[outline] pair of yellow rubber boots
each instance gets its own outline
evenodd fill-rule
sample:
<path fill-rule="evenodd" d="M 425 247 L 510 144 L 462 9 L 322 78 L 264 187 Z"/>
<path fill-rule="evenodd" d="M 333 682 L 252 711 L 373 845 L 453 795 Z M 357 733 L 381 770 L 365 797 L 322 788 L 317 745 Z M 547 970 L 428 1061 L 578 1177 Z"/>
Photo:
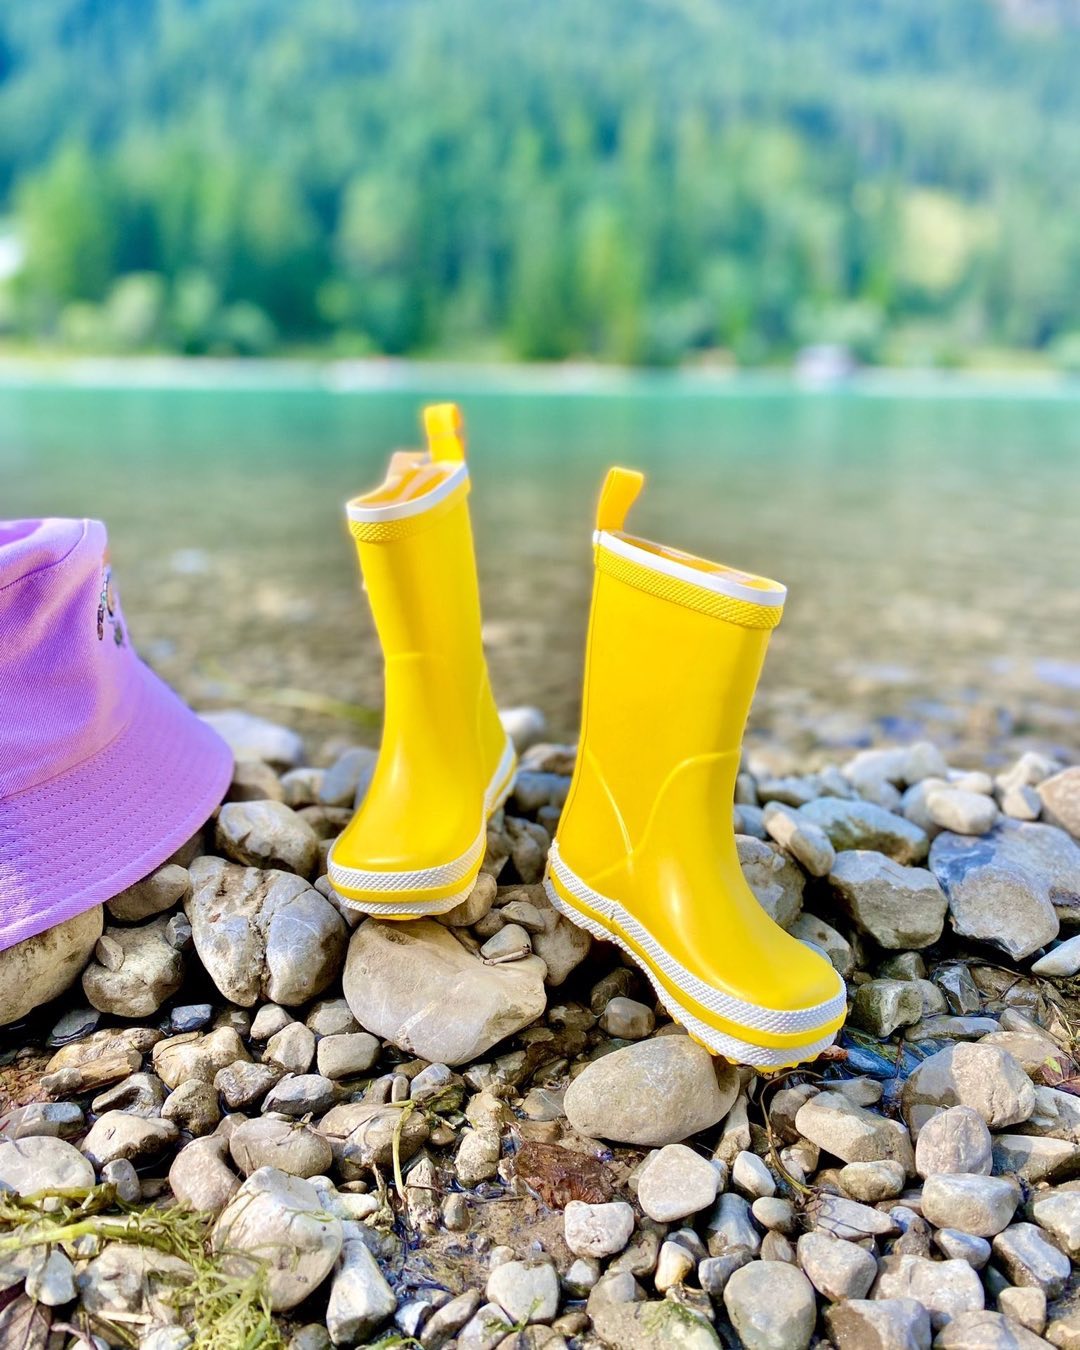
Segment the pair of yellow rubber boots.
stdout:
<path fill-rule="evenodd" d="M 812 1059 L 834 1039 L 845 1012 L 844 983 L 821 954 L 785 933 L 762 909 L 742 876 L 733 832 L 732 805 L 743 731 L 771 629 L 779 622 L 786 592 L 781 585 L 629 535 L 622 526 L 644 480 L 638 473 L 614 467 L 602 488 L 594 539 L 595 579 L 587 646 L 581 733 L 574 777 L 549 856 L 545 887 L 555 909 L 597 937 L 614 941 L 639 964 L 670 1014 L 713 1053 L 741 1063 L 774 1068 Z M 467 498 L 469 483 L 460 413 L 446 403 L 424 410 L 429 452 L 397 452 L 380 487 L 349 502 L 348 517 L 385 659 L 385 720 L 380 754 L 366 798 L 329 855 L 329 879 L 339 897 L 379 919 L 408 919 L 447 912 L 469 894 L 483 861 L 487 822 L 512 790 L 517 761 L 493 700 L 482 646 L 479 595 Z"/>

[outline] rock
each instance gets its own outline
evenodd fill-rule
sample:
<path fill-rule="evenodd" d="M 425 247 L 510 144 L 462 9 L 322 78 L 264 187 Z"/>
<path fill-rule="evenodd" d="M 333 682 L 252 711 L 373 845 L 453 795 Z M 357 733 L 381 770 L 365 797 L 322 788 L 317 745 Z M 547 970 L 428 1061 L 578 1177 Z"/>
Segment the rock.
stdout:
<path fill-rule="evenodd" d="M 991 1130 L 998 1130 L 1027 1119 L 1033 1113 L 1035 1102 L 1034 1087 L 1023 1069 L 1011 1055 L 996 1047 L 973 1043 L 959 1043 L 924 1059 L 912 1072 L 904 1084 L 901 1099 L 903 1116 L 916 1140 L 923 1124 L 941 1108 L 959 1105 L 969 1106 L 979 1114 Z"/>
<path fill-rule="evenodd" d="M 962 835 L 983 835 L 991 829 L 998 817 L 998 806 L 992 797 L 954 787 L 942 787 L 930 791 L 926 798 L 927 812 L 933 823 L 946 830 Z"/>
<path fill-rule="evenodd" d="M 828 837 L 820 827 L 799 818 L 797 814 L 775 802 L 770 802 L 763 812 L 763 823 L 767 834 L 789 852 L 810 876 L 819 877 L 828 875 L 835 861 L 835 851 Z"/>
<path fill-rule="evenodd" d="M 795 1267 L 776 1262 L 753 1262 L 735 1271 L 727 1282 L 723 1296 L 724 1305 L 743 1346 L 748 1350 L 804 1350 L 809 1346 L 816 1319 L 816 1302 L 813 1288 L 803 1272 Z"/>
<path fill-rule="evenodd" d="M 501 1140 L 497 1129 L 483 1128 L 464 1132 L 455 1160 L 455 1173 L 460 1184 L 468 1189 L 494 1176 L 497 1170 L 501 1151 Z"/>
<path fill-rule="evenodd" d="M 748 1150 L 740 1150 L 735 1156 L 731 1165 L 731 1182 L 735 1189 L 752 1201 L 761 1198 L 767 1198 L 775 1195 L 776 1183 L 769 1169 L 762 1159 Z"/>
<path fill-rule="evenodd" d="M 284 801 L 285 795 L 282 783 L 275 771 L 267 764 L 259 760 L 234 761 L 232 780 L 225 796 L 226 802 L 239 802 L 263 800 Z"/>
<path fill-rule="evenodd" d="M 348 931 L 339 913 L 328 901 L 299 877 L 283 872 L 242 868 L 216 857 L 197 858 L 190 869 L 194 891 L 186 904 L 198 956 L 223 996 L 242 1007 L 251 1007 L 264 998 L 289 1007 L 302 1004 L 323 991 L 342 969 Z"/>
<path fill-rule="evenodd" d="M 908 1028 L 905 1039 L 912 1041 L 935 1039 L 961 1041 L 985 1040 L 988 1034 L 995 1032 L 998 1024 L 995 1019 L 988 1017 L 973 1017 L 946 1015 L 936 1015 L 923 1018 Z"/>
<path fill-rule="evenodd" d="M 532 951 L 529 933 L 517 923 L 508 923 L 481 945 L 480 954 L 486 961 L 515 959 L 529 955 Z"/>
<path fill-rule="evenodd" d="M 935 1350 L 1039 1350 L 1048 1343 L 997 1311 L 984 1310 L 964 1313 L 951 1320 L 934 1341 Z"/>
<path fill-rule="evenodd" d="M 180 1150 L 172 1164 L 168 1176 L 169 1184 L 178 1204 L 202 1212 L 217 1213 L 224 1207 L 239 1188 L 241 1182 L 225 1161 L 229 1147 L 227 1139 L 216 1137 L 197 1138 Z"/>
<path fill-rule="evenodd" d="M 95 1167 L 100 1168 L 117 1159 L 142 1161 L 158 1157 L 178 1139 L 178 1128 L 172 1120 L 145 1118 L 122 1111 L 108 1111 L 97 1119 L 80 1145 L 81 1150 Z"/>
<path fill-rule="evenodd" d="M 281 1029 L 269 1037 L 264 1052 L 264 1060 L 274 1065 L 284 1073 L 305 1074 L 310 1067 L 316 1051 L 316 1034 L 303 1023 L 291 1021 Z"/>
<path fill-rule="evenodd" d="M 344 1242 L 332 1283 L 326 1313 L 326 1326 L 334 1345 L 353 1345 L 367 1340 L 394 1312 L 398 1300 L 384 1277 L 374 1256 L 362 1238 Z"/>
<path fill-rule="evenodd" d="M 824 1311 L 826 1327 L 836 1350 L 930 1350 L 932 1332 L 929 1313 L 916 1298 L 902 1297 L 877 1300 L 853 1299 L 838 1303 Z"/>
<path fill-rule="evenodd" d="M 61 1307 L 74 1301 L 76 1294 L 74 1267 L 66 1255 L 58 1248 L 36 1248 L 26 1278 L 26 1295 L 47 1307 Z"/>
<path fill-rule="evenodd" d="M 858 1162 L 846 1164 L 839 1172 L 838 1179 L 846 1194 L 853 1199 L 871 1205 L 898 1196 L 903 1189 L 907 1172 L 901 1163 L 888 1159 L 874 1162 Z"/>
<path fill-rule="evenodd" d="M 1040 1337 L 1046 1326 L 1047 1308 L 1046 1294 L 1039 1288 L 1020 1288 L 1011 1286 L 998 1293 L 998 1308 L 1002 1314 Z"/>
<path fill-rule="evenodd" d="M 1071 1143 L 1080 1143 L 1080 1100 L 1070 1093 L 1037 1085 L 1035 1089 L 1036 1104 L 1031 1116 L 1017 1128 L 1017 1133 L 1055 1137 Z"/>
<path fill-rule="evenodd" d="M 760 1249 L 761 1235 L 752 1221 L 750 1208 L 744 1198 L 729 1192 L 720 1195 L 706 1222 L 708 1233 L 708 1246 L 711 1256 L 721 1256 L 742 1248 L 754 1255 Z"/>
<path fill-rule="evenodd" d="M 402 1122 L 402 1110 L 397 1107 L 375 1103 L 360 1102 L 340 1104 L 331 1109 L 319 1123 L 319 1131 L 331 1140 L 340 1171 L 346 1180 L 353 1180 L 365 1169 L 374 1164 L 382 1168 L 392 1166 L 394 1132 L 400 1128 L 399 1155 L 402 1162 L 407 1162 L 427 1141 L 429 1126 L 423 1113 L 414 1111 L 407 1114 Z"/>
<path fill-rule="evenodd" d="M 802 911 L 787 930 L 801 941 L 808 942 L 821 949 L 842 978 L 848 979 L 855 969 L 854 955 L 850 943 L 834 928 L 823 920 Z"/>
<path fill-rule="evenodd" d="M 638 1201 L 645 1213 L 655 1221 L 666 1223 L 696 1214 L 713 1204 L 721 1185 L 721 1174 L 715 1166 L 692 1149 L 682 1144 L 667 1144 L 647 1160 L 638 1177 Z"/>
<path fill-rule="evenodd" d="M 1072 766 L 1043 780 L 1036 788 L 1042 803 L 1042 812 L 1044 820 L 1051 825 L 1062 828 L 1075 838 L 1080 839 L 1080 766 Z"/>
<path fill-rule="evenodd" d="M 326 1174 L 334 1163 L 331 1144 L 319 1133 L 307 1126 L 270 1116 L 264 1116 L 242 1121 L 229 1137 L 229 1152 L 240 1171 L 246 1178 L 263 1167 L 272 1167 L 290 1175 L 306 1178 Z"/>
<path fill-rule="evenodd" d="M 496 1267 L 489 1276 L 485 1292 L 487 1299 L 502 1308 L 512 1323 L 551 1322 L 558 1312 L 560 1292 L 558 1275 L 553 1265 L 547 1260 L 532 1261 L 508 1261 Z"/>
<path fill-rule="evenodd" d="M 462 1328 L 457 1339 L 457 1350 L 494 1350 L 513 1329 L 502 1310 L 493 1303 L 486 1303 L 479 1308 Z"/>
<path fill-rule="evenodd" d="M 902 865 L 883 853 L 866 850 L 847 850 L 837 854 L 835 863 L 829 875 L 829 884 L 836 902 L 860 929 L 889 951 L 928 947 L 941 937 L 948 905 L 945 894 L 934 875 L 925 868 Z"/>
<path fill-rule="evenodd" d="M 981 1174 L 953 1173 L 927 1176 L 922 1193 L 922 1212 L 927 1221 L 939 1228 L 948 1227 L 982 1237 L 991 1237 L 1003 1230 L 1013 1217 L 1019 1198 L 1018 1188 L 1009 1180 Z"/>
<path fill-rule="evenodd" d="M 889 1255 L 879 1261 L 879 1272 L 871 1293 L 874 1299 L 915 1298 L 930 1314 L 932 1328 L 937 1331 L 964 1312 L 981 1311 L 984 1305 L 984 1291 L 979 1276 L 965 1260 L 936 1261 L 916 1255 Z"/>
<path fill-rule="evenodd" d="M 832 797 L 820 797 L 799 808 L 799 817 L 823 828 L 838 853 L 849 850 L 871 850 L 885 855 L 904 865 L 917 863 L 926 857 L 929 842 L 925 832 L 912 823 L 884 808 L 868 801 L 848 800 Z"/>
<path fill-rule="evenodd" d="M 320 1038 L 335 1035 L 344 1035 L 360 1032 L 362 1029 L 352 1013 L 346 1000 L 342 997 L 321 999 L 312 1008 L 305 1020 L 305 1025 Z"/>
<path fill-rule="evenodd" d="M 94 1167 L 73 1145 L 55 1137 L 36 1135 L 14 1140 L 0 1141 L 0 1189 L 11 1189 L 23 1197 L 44 1190 L 89 1189 L 95 1185 Z"/>
<path fill-rule="evenodd" d="M 217 1125 L 221 1118 L 217 1089 L 212 1085 L 196 1079 L 182 1084 L 167 1097 L 161 1108 L 162 1117 L 174 1122 L 178 1128 L 194 1137 L 199 1137 L 210 1133 Z"/>
<path fill-rule="evenodd" d="M 262 1101 L 270 1090 L 281 1079 L 282 1071 L 277 1065 L 270 1063 L 254 1063 L 246 1061 L 238 1061 L 218 1071 L 215 1076 L 213 1086 L 221 1096 L 227 1108 L 232 1111 L 243 1110 L 253 1106 Z"/>
<path fill-rule="evenodd" d="M 592 938 L 586 931 L 550 910 L 554 921 L 549 921 L 543 931 L 535 935 L 532 940 L 533 951 L 548 967 L 545 982 L 549 987 L 559 987 L 574 969 L 585 959 L 591 948 Z"/>
<path fill-rule="evenodd" d="M 170 1029 L 177 1034 L 202 1029 L 209 1024 L 213 1017 L 213 1006 L 207 1003 L 174 1007 L 170 1015 Z"/>
<path fill-rule="evenodd" d="M 1042 875 L 1010 856 L 1010 848 L 1002 843 L 1010 835 L 997 832 L 975 839 L 947 832 L 937 836 L 930 853 L 930 866 L 947 894 L 953 927 L 960 936 L 984 940 L 1001 948 L 1016 961 L 1030 955 L 1056 937 L 1060 925 L 1051 900 L 1050 887 Z M 1000 826 L 1001 831 L 1039 828 L 1038 826 Z"/>
<path fill-rule="evenodd" d="M 338 1035 L 325 1036 L 319 1041 L 317 1049 L 317 1065 L 319 1073 L 331 1080 L 339 1080 L 366 1073 L 374 1067 L 381 1052 L 381 1044 L 378 1038 L 367 1032 L 355 1032 Z"/>
<path fill-rule="evenodd" d="M 535 956 L 505 965 L 487 966 L 466 950 L 447 928 L 429 919 L 391 923 L 367 919 L 356 929 L 350 942 L 343 983 L 349 1005 L 362 1026 L 409 1053 L 431 1061 L 454 1065 L 476 1060 L 499 1041 L 538 1018 L 545 1010 L 544 964 Z"/>
<path fill-rule="evenodd" d="M 494 905 L 497 893 L 497 883 L 495 877 L 481 871 L 467 897 L 452 909 L 438 916 L 438 921 L 449 927 L 470 927 L 486 917 Z"/>
<path fill-rule="evenodd" d="M 20 1020 L 35 1008 L 47 1003 L 66 991 L 77 979 L 90 958 L 103 931 L 103 911 L 99 905 L 0 952 L 0 1026 Z"/>
<path fill-rule="evenodd" d="M 279 1080 L 271 1089 L 263 1101 L 263 1112 L 275 1112 L 297 1118 L 307 1115 L 320 1115 L 328 1111 L 335 1104 L 338 1094 L 334 1082 L 318 1074 L 289 1075 Z"/>
<path fill-rule="evenodd" d="M 663 1347 L 667 1350 L 718 1350 L 722 1343 L 705 1317 L 672 1300 L 636 1302 L 604 1302 L 594 1309 L 590 1300 L 589 1310 L 595 1333 L 610 1350 L 646 1350 L 650 1347 Z M 515 1350 L 515 1342 L 510 1342 L 510 1350 Z"/>
<path fill-rule="evenodd" d="M 308 877 L 313 874 L 318 857 L 319 837 L 309 823 L 282 802 L 269 800 L 227 802 L 219 811 L 215 834 L 215 846 L 227 857 L 244 866 L 285 871 Z"/>
<path fill-rule="evenodd" d="M 594 1204 L 573 1200 L 566 1205 L 564 1212 L 564 1229 L 566 1245 L 575 1256 L 601 1258 L 612 1256 L 624 1249 L 634 1230 L 634 1213 L 630 1205 L 622 1201 Z"/>
<path fill-rule="evenodd" d="M 1035 1185 L 1043 1181 L 1063 1181 L 1080 1175 L 1080 1147 L 1070 1142 L 1052 1138 L 999 1133 L 993 1137 L 993 1159 L 995 1173 L 1013 1173 L 1029 1184 Z"/>
<path fill-rule="evenodd" d="M 330 768 L 323 774 L 318 793 L 318 800 L 323 806 L 357 808 L 366 795 L 378 758 L 378 752 L 370 747 L 352 747 L 341 754 Z"/>
<path fill-rule="evenodd" d="M 907 1175 L 914 1172 L 914 1156 L 908 1132 L 903 1125 L 864 1108 L 856 1106 L 839 1092 L 822 1092 L 809 1099 L 796 1113 L 795 1125 L 800 1135 L 846 1163 L 891 1159 L 901 1164 Z"/>
<path fill-rule="evenodd" d="M 504 730 L 519 754 L 542 739 L 546 729 L 546 720 L 543 713 L 537 708 L 530 706 L 522 706 L 499 710 L 499 716 Z"/>
<path fill-rule="evenodd" d="M 1068 978 L 1080 973 L 1080 935 L 1076 935 L 1056 945 L 1045 955 L 1031 965 L 1032 973 L 1047 977 Z"/>
<path fill-rule="evenodd" d="M 822 1193 L 807 1206 L 807 1215 L 818 1231 L 848 1240 L 857 1240 L 867 1236 L 886 1236 L 894 1234 L 898 1231 L 895 1220 L 887 1213 L 839 1195 Z"/>
<path fill-rule="evenodd" d="M 669 1289 L 684 1283 L 686 1279 L 696 1268 L 696 1261 L 690 1250 L 679 1242 L 670 1240 L 662 1243 L 653 1282 L 657 1292 L 663 1294 Z"/>
<path fill-rule="evenodd" d="M 645 1146 L 660 1146 L 681 1141 L 721 1121 L 738 1096 L 739 1079 L 733 1067 L 713 1061 L 705 1049 L 683 1035 L 659 1036 L 624 1047 L 588 1064 L 567 1089 L 563 1105 L 572 1127 L 586 1136 Z"/>
<path fill-rule="evenodd" d="M 141 1200 L 141 1184 L 133 1163 L 127 1159 L 116 1159 L 101 1167 L 101 1181 L 114 1187 L 117 1199 L 124 1203 L 133 1204 Z"/>
<path fill-rule="evenodd" d="M 95 1097 L 90 1106 L 96 1116 L 111 1110 L 123 1110 L 135 1115 L 150 1117 L 159 1116 L 166 1097 L 164 1085 L 156 1075 L 147 1073 L 136 1073 Z"/>
<path fill-rule="evenodd" d="M 134 923 L 155 916 L 171 909 L 185 898 L 190 890 L 190 879 L 186 869 L 174 863 L 166 863 L 107 902 L 106 909 L 112 918 L 125 923 Z"/>
<path fill-rule="evenodd" d="M 111 1320 L 118 1314 L 135 1314 L 137 1320 L 164 1323 L 174 1320 L 176 1314 L 170 1305 L 177 1283 L 188 1284 L 195 1278 L 191 1266 L 182 1259 L 146 1246 L 111 1241 L 99 1254 L 78 1270 L 76 1282 L 82 1313 Z"/>
<path fill-rule="evenodd" d="M 797 1246 L 798 1263 L 814 1287 L 829 1301 L 864 1298 L 869 1291 L 877 1274 L 877 1264 L 873 1254 L 857 1244 L 820 1232 L 811 1232 L 800 1235 Z"/>
<path fill-rule="evenodd" d="M 166 935 L 167 919 L 161 917 L 139 927 L 108 927 L 104 936 L 119 949 L 119 962 L 114 966 L 107 966 L 96 960 L 88 965 L 82 976 L 82 986 L 89 1003 L 99 1011 L 129 1018 L 149 1017 L 178 990 L 183 981 L 185 970 L 183 957 L 169 942 Z"/>
<path fill-rule="evenodd" d="M 609 1001 L 600 1019 L 600 1026 L 607 1034 L 616 1039 L 639 1040 L 650 1036 L 655 1028 L 655 1017 L 651 1008 L 644 1004 L 628 998 L 616 997 Z"/>
<path fill-rule="evenodd" d="M 982 1036 L 979 1043 L 995 1046 L 1011 1054 L 1031 1077 L 1044 1067 L 1060 1071 L 1066 1057 L 1061 1047 L 1049 1036 L 1033 1028 L 1021 1030 L 996 1030 Z M 1011 1010 L 1007 1009 L 1002 1017 L 1009 1018 Z"/>
<path fill-rule="evenodd" d="M 1033 1194 L 1030 1206 L 1032 1215 L 1038 1225 L 1051 1235 L 1064 1252 L 1074 1259 L 1080 1259 L 1080 1191 L 1062 1190 Z"/>
<path fill-rule="evenodd" d="M 153 1048 L 152 1059 L 154 1070 L 171 1090 L 192 1079 L 213 1083 L 218 1071 L 248 1056 L 238 1033 L 231 1027 L 219 1027 L 207 1034 L 189 1033 L 159 1041 Z"/>
<path fill-rule="evenodd" d="M 921 1177 L 946 1173 L 991 1174 L 992 1165 L 990 1132 L 982 1116 L 970 1106 L 954 1106 L 939 1112 L 928 1119 L 919 1132 L 915 1152 L 916 1170 Z"/>
<path fill-rule="evenodd" d="M 1042 812 L 1042 803 L 1038 793 L 1032 786 L 1020 785 L 1001 792 L 1000 801 L 1001 810 L 1006 816 L 1023 821 L 1036 821 Z"/>
<path fill-rule="evenodd" d="M 957 1259 L 964 1260 L 976 1270 L 981 1270 L 990 1259 L 991 1251 L 990 1243 L 984 1238 L 952 1228 L 946 1227 L 937 1230 L 934 1234 L 934 1241 L 947 1259 Z"/>
<path fill-rule="evenodd" d="M 1068 1256 L 1047 1239 L 1039 1227 L 1022 1221 L 1009 1227 L 995 1237 L 992 1244 L 993 1255 L 997 1264 L 1011 1283 L 1020 1286 L 1041 1288 L 1049 1299 L 1057 1298 L 1063 1291 L 1071 1273 L 1071 1264 Z"/>
<path fill-rule="evenodd" d="M 244 1182 L 217 1219 L 211 1234 L 212 1250 L 222 1254 L 221 1265 L 228 1272 L 244 1278 L 260 1268 L 266 1271 L 270 1304 L 273 1311 L 285 1311 L 298 1305 L 327 1278 L 344 1245 L 341 1221 L 321 1210 L 316 1189 L 308 1182 L 268 1167 L 256 1171 Z"/>
<path fill-rule="evenodd" d="M 0 1118 L 0 1137 L 15 1140 L 33 1136 L 54 1137 L 68 1140 L 81 1134 L 85 1128 L 85 1117 L 81 1108 L 75 1102 L 35 1102 L 21 1107 L 15 1107 Z"/>
<path fill-rule="evenodd" d="M 857 987 L 849 1018 L 851 1024 L 883 1039 L 888 1037 L 900 1026 L 912 1026 L 922 1018 L 923 1002 L 921 991 L 913 982 L 888 979 L 872 979 Z"/>
<path fill-rule="evenodd" d="M 279 770 L 294 768 L 302 762 L 304 752 L 302 739 L 290 730 L 267 720 L 239 710 L 223 710 L 199 714 L 202 720 L 212 727 L 227 743 L 237 761 L 260 760 Z"/>
<path fill-rule="evenodd" d="M 795 919 L 801 910 L 805 878 L 799 867 L 782 851 L 768 843 L 746 835 L 736 835 L 736 842 L 739 860 L 745 879 L 761 905 L 774 921 L 786 929 Z"/>

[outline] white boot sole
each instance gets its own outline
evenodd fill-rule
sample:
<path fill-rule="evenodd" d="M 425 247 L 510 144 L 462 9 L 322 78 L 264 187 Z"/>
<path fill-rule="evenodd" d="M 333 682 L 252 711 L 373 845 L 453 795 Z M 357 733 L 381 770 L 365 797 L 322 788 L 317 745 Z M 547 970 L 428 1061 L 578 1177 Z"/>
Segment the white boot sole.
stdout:
<path fill-rule="evenodd" d="M 788 1067 L 811 1060 L 833 1043 L 840 1027 L 822 1033 L 822 1028 L 842 1017 L 846 1009 L 846 991 L 839 974 L 837 995 L 821 1004 L 795 1011 L 777 1010 L 745 1002 L 706 985 L 667 953 L 650 932 L 621 905 L 587 886 L 560 858 L 555 844 L 550 852 L 544 883 L 548 898 L 558 912 L 600 940 L 615 942 L 649 978 L 657 997 L 673 1018 L 712 1053 L 742 1064 L 766 1068 Z M 690 1002 L 711 1005 L 714 1012 L 741 1027 L 751 1039 L 755 1029 L 784 1033 L 806 1031 L 809 1039 L 793 1046 L 769 1047 L 719 1031 L 698 1017 L 660 981 L 660 971 Z M 608 921 L 603 923 L 575 903 L 575 898 Z M 645 960 L 624 935 L 631 934 L 638 947 L 650 954 Z M 555 880 L 566 894 L 560 893 Z"/>
<path fill-rule="evenodd" d="M 486 847 L 488 821 L 510 795 L 516 775 L 517 761 L 513 745 L 508 738 L 499 764 L 485 792 L 483 821 L 474 842 L 467 851 L 451 861 L 434 867 L 410 871 L 380 871 L 352 868 L 336 863 L 332 847 L 328 859 L 328 877 L 337 897 L 344 904 L 368 915 L 406 919 L 443 914 L 455 908 L 470 893 L 480 869 Z M 463 885 L 452 894 L 436 900 L 412 901 L 408 895 L 461 881 Z M 401 892 L 401 900 L 360 899 L 342 893 L 338 887 L 389 895 Z"/>

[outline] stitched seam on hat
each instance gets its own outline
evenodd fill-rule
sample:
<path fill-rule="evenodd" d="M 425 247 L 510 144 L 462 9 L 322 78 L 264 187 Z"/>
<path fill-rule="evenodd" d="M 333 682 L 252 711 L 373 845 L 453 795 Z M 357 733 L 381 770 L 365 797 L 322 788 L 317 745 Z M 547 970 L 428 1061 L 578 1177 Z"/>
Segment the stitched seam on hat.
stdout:
<path fill-rule="evenodd" d="M 41 565 L 6 582 L 0 587 L 0 591 L 5 590 L 30 578 L 36 576 L 62 564 L 79 546 L 87 536 L 88 530 L 89 518 L 82 518 L 82 532 L 78 538 L 66 552 L 59 558 Z"/>

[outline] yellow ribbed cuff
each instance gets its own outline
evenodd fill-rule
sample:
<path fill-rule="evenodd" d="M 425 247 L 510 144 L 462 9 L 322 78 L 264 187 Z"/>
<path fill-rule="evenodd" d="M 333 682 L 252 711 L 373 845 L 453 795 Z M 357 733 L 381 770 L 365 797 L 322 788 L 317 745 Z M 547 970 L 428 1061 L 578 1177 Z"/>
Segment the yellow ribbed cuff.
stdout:
<path fill-rule="evenodd" d="M 779 624 L 783 611 L 783 605 L 762 605 L 726 595 L 635 562 L 598 545 L 594 550 L 597 568 L 627 585 L 701 613 L 750 629 L 770 630 Z"/>

